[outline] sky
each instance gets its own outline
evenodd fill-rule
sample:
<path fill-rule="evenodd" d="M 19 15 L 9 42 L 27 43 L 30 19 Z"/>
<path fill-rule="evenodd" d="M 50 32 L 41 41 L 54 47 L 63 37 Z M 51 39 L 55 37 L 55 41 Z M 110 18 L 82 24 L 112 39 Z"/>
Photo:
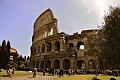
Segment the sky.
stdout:
<path fill-rule="evenodd" d="M 26 56 L 30 56 L 30 49 L 32 42 L 33 29 L 33 25 L 38 16 L 44 11 L 49 8 L 53 11 L 53 13 L 58 20 L 58 27 L 60 32 L 64 32 L 68 34 L 72 34 L 76 32 L 80 32 L 79 33 L 83 30 L 93 29 L 97 29 L 99 25 L 101 25 L 103 18 L 103 17 L 106 13 L 107 12 L 110 5 L 113 6 L 119 6 L 120 8 L 120 0 L 0 0 L 0 44 L 1 44 L 3 40 L 10 41 L 11 45 L 11 47 L 16 48 L 18 53 L 21 55 Z"/>

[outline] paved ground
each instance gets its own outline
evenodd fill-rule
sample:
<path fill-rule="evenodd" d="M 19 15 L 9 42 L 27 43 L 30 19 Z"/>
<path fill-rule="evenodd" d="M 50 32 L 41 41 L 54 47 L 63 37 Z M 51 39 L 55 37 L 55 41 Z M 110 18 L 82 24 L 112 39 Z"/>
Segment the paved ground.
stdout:
<path fill-rule="evenodd" d="M 0 80 L 52 80 L 59 77 L 55 76 L 41 76 L 37 75 L 34 79 L 32 76 L 33 75 L 28 75 L 26 76 L 14 76 L 13 78 L 7 77 L 0 77 Z"/>

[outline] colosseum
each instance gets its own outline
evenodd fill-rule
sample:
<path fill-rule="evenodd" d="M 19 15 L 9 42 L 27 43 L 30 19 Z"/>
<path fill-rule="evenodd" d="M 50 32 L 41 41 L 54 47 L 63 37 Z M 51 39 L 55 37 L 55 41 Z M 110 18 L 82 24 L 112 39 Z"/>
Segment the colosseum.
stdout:
<path fill-rule="evenodd" d="M 33 27 L 32 45 L 31 48 L 31 59 L 32 67 L 35 67 L 41 70 L 46 69 L 59 69 L 63 70 L 72 69 L 74 70 L 79 69 L 88 69 L 86 70 L 92 69 L 96 69 L 98 65 L 98 61 L 97 60 L 96 55 L 92 55 L 95 53 L 89 51 L 88 39 L 88 35 L 91 33 L 95 33 L 99 30 L 95 29 L 89 30 L 83 30 L 80 34 L 77 32 L 72 35 L 67 34 L 63 32 L 59 32 L 57 22 L 57 20 L 54 15 L 51 9 L 48 9 L 42 13 L 36 20 Z"/>

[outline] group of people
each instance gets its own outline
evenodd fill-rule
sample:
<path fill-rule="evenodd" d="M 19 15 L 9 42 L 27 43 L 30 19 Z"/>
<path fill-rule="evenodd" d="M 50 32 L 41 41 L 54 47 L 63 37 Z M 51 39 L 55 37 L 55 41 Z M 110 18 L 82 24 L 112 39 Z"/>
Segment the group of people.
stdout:
<path fill-rule="evenodd" d="M 14 68 L 13 67 L 9 67 L 7 71 L 8 75 L 8 76 L 12 78 L 14 73 Z M 59 75 L 60 76 L 58 77 L 63 76 L 63 71 L 58 69 L 58 70 L 55 71 L 55 74 Z M 36 77 L 37 72 L 37 68 L 33 68 L 32 70 L 33 74 L 33 77 Z M 101 80 L 96 77 L 93 77 L 92 80 Z M 112 77 L 112 78 L 109 79 L 111 80 L 116 80 L 116 79 Z M 73 71 L 69 70 L 71 74 L 71 72 Z"/>

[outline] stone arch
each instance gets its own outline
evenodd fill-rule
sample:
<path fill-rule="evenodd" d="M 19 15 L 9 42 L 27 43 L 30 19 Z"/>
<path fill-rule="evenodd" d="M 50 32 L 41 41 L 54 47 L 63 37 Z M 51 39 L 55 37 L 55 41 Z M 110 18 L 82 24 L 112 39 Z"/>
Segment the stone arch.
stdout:
<path fill-rule="evenodd" d="M 42 44 L 41 51 L 42 53 L 45 52 L 45 44 Z"/>
<path fill-rule="evenodd" d="M 91 69 L 95 69 L 95 61 L 93 60 L 89 60 L 88 63 L 88 69 L 90 70 Z"/>
<path fill-rule="evenodd" d="M 69 48 L 73 48 L 74 47 L 73 43 L 69 43 Z"/>
<path fill-rule="evenodd" d="M 43 71 L 44 67 L 44 61 L 42 59 L 41 64 L 41 68 Z"/>
<path fill-rule="evenodd" d="M 83 60 L 79 60 L 78 59 L 77 64 L 78 69 L 85 69 L 85 64 Z"/>
<path fill-rule="evenodd" d="M 60 49 L 60 43 L 61 42 L 57 41 L 55 43 L 55 51 L 61 50 Z"/>
<path fill-rule="evenodd" d="M 49 41 L 49 43 L 47 43 L 47 52 L 51 51 L 52 49 L 52 45 Z"/>
<path fill-rule="evenodd" d="M 36 61 L 36 68 L 40 67 L 39 66 L 39 61 Z"/>
<path fill-rule="evenodd" d="M 57 58 L 55 61 L 54 59 L 54 67 L 55 69 L 59 69 L 60 67 L 60 62 Z"/>
<path fill-rule="evenodd" d="M 51 69 L 51 61 L 50 60 L 46 60 L 46 69 L 49 68 L 47 69 Z"/>
<path fill-rule="evenodd" d="M 70 63 L 69 59 L 65 59 L 63 62 L 63 69 L 66 70 L 70 69 Z"/>
<path fill-rule="evenodd" d="M 84 43 L 80 41 L 77 43 L 77 49 L 79 50 L 80 49 L 84 49 Z"/>
<path fill-rule="evenodd" d="M 37 62 L 33 61 L 33 68 L 36 67 L 36 63 Z"/>

